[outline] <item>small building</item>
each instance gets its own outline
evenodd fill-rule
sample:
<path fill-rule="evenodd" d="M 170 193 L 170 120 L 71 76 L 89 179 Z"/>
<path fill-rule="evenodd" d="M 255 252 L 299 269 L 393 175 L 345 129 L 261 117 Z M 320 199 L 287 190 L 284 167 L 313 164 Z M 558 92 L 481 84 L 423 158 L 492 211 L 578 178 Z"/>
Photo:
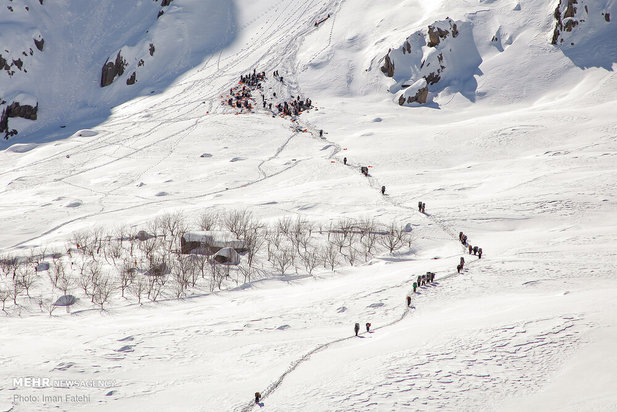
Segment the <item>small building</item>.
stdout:
<path fill-rule="evenodd" d="M 237 239 L 233 233 L 225 231 L 197 231 L 184 234 L 181 239 L 181 254 L 201 254 L 212 255 L 224 248 L 231 248 L 240 253 L 245 252 L 247 248 L 243 241 Z"/>
<path fill-rule="evenodd" d="M 227 247 L 221 249 L 215 253 L 213 257 L 215 261 L 221 264 L 230 265 L 238 265 L 240 262 L 240 257 L 236 251 L 232 247 Z"/>

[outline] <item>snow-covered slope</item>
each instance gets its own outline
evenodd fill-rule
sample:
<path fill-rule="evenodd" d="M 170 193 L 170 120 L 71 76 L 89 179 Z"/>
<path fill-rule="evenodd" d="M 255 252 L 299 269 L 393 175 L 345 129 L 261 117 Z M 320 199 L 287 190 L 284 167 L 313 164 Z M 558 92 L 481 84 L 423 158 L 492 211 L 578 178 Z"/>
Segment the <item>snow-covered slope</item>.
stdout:
<path fill-rule="evenodd" d="M 0 71 L 0 112 L 15 102 L 25 105 L 33 102 L 39 106 L 36 121 L 15 117 L 9 119 L 8 132 L 14 130 L 26 139 L 55 136 L 60 127 L 75 131 L 75 123 L 90 126 L 103 120 L 114 106 L 137 96 L 160 92 L 176 77 L 203 60 L 204 56 L 214 53 L 229 45 L 236 35 L 235 6 L 234 2 L 202 1 L 142 1 L 126 3 L 112 1 L 94 4 L 78 1 L 1 0 L 0 7 L 2 14 L 0 40 L 4 70 Z M 102 89 L 103 66 L 109 61 L 115 62 L 119 52 L 122 74 L 108 76 L 114 83 Z M 134 72 L 134 84 L 126 84 Z M 24 94 L 30 99 L 27 103 Z"/>
<path fill-rule="evenodd" d="M 7 388 L 0 393 L 1 406 L 14 410 L 257 410 L 252 394 L 261 391 L 265 408 L 273 411 L 424 410 L 614 410 L 617 404 L 617 359 L 612 348 L 616 338 L 617 148 L 615 1 L 578 2 L 577 18 L 583 20 L 553 46 L 556 7 L 563 13 L 566 2 L 463 1 L 267 0 L 252 2 L 201 2 L 174 0 L 157 21 L 159 2 L 105 3 L 100 20 L 83 9 L 81 24 L 54 26 L 57 38 L 77 39 L 74 32 L 123 15 L 134 33 L 121 38 L 97 29 L 95 66 L 69 73 L 76 76 L 72 115 L 60 119 L 44 113 L 54 91 L 63 85 L 59 75 L 46 85 L 35 72 L 35 56 L 44 56 L 53 37 L 40 30 L 45 46 L 23 62 L 33 68 L 2 79 L 2 90 L 39 102 L 39 124 L 0 144 L 0 250 L 4 258 L 45 251 L 50 270 L 40 273 L 29 299 L 24 292 L 11 302 L 12 274 L 0 273 L 0 289 L 8 291 L 1 329 L 4 344 L 0 359 Z M 203 278 L 180 299 L 174 297 L 176 265 L 160 300 L 114 295 L 101 312 L 77 283 L 67 290 L 80 299 L 68 314 L 61 308 L 48 315 L 49 304 L 62 293 L 47 276 L 62 266 L 78 279 L 82 260 L 74 234 L 84 230 L 152 230 L 152 219 L 182 211 L 191 230 L 197 230 L 200 213 L 247 209 L 265 226 L 287 217 L 314 222 L 314 237 L 330 238 L 329 224 L 340 219 L 370 219 L 410 227 L 416 240 L 393 254 L 383 250 L 350 263 L 348 246 L 333 270 L 322 263 L 311 275 L 301 264 L 284 275 L 266 260 L 248 282 L 238 271 L 222 281 L 227 290 L 210 292 Z M 273 105 L 299 97 L 311 99 L 315 107 L 292 120 L 263 107 L 257 91 L 253 112 L 230 107 L 226 102 L 240 75 L 264 71 L 263 95 Z M 430 103 L 400 107 L 398 98 L 426 75 L 422 61 L 439 62 L 436 51 L 443 51 L 442 83 L 429 84 Z M 130 65 L 110 86 L 100 89 L 101 65 L 120 51 Z M 69 3 L 30 2 L 30 13 L 48 13 L 49 21 L 66 18 Z M 454 22 L 460 34 L 429 48 L 429 26 L 451 29 Z M 41 26 L 20 19 L 13 32 L 33 43 Z M 461 231 L 485 251 L 481 259 L 467 252 L 457 238 Z M 111 255 L 93 255 L 108 276 L 119 283 Z M 427 271 L 436 272 L 436 282 L 412 292 L 412 282 Z M 51 378 L 53 384 L 37 389 L 19 377 Z M 353 336 L 354 323 L 372 323 L 372 332 Z M 394 62 L 393 78 L 382 71 L 389 49 Z M 201 29 L 226 34 L 215 39 L 194 34 Z M 137 70 L 135 85 L 125 85 L 132 70 Z M 467 260 L 462 274 L 455 271 L 461 257 Z M 426 202 L 426 214 L 418 213 L 417 202 Z M 80 387 L 56 387 L 73 379 Z M 149 56 L 149 41 L 157 43 L 153 56 Z M 367 178 L 360 173 L 360 166 L 370 167 Z M 71 39 L 66 54 L 80 43 Z"/>

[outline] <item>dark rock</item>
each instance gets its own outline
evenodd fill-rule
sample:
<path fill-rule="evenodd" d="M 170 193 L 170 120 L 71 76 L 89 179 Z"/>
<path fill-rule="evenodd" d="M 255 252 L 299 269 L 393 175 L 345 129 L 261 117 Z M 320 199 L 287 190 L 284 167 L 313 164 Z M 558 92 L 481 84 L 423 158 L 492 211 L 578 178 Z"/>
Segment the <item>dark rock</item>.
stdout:
<path fill-rule="evenodd" d="M 420 104 L 425 104 L 427 100 L 428 96 L 428 85 L 417 91 L 416 95 L 412 97 L 410 95 L 407 99 L 407 103 L 411 103 L 416 102 Z M 405 98 L 402 94 L 399 98 L 399 105 L 403 105 L 405 102 Z"/>
<path fill-rule="evenodd" d="M 606 22 L 610 22 L 610 13 L 605 13 L 604 17 Z"/>
<path fill-rule="evenodd" d="M 138 67 L 140 67 L 144 65 L 144 60 L 142 59 L 140 59 L 138 63 Z"/>
<path fill-rule="evenodd" d="M 391 49 L 390 49 L 384 60 L 384 64 L 381 68 L 381 70 L 385 75 L 389 77 L 393 77 L 394 73 L 394 65 L 389 56 Z"/>
<path fill-rule="evenodd" d="M 164 13 L 164 11 L 162 10 L 160 10 L 157 15 L 157 19 L 161 17 Z"/>
<path fill-rule="evenodd" d="M 135 84 L 136 80 L 136 72 L 133 72 L 130 77 L 126 80 L 126 84 L 128 85 L 132 85 Z"/>
<path fill-rule="evenodd" d="M 101 83 L 101 87 L 105 87 L 111 84 L 112 83 L 116 73 L 115 67 L 114 63 L 110 62 L 106 62 L 103 67 L 102 70 Z"/>
<path fill-rule="evenodd" d="M 445 39 L 445 38 L 449 33 L 448 31 L 437 27 L 432 26 L 428 26 L 428 31 L 429 41 L 427 44 L 428 47 L 433 47 L 437 46 L 440 42 L 440 39 Z M 457 33 L 458 35 L 458 30 Z"/>
<path fill-rule="evenodd" d="M 164 7 L 169 6 L 173 0 L 163 0 L 161 6 Z"/>
<path fill-rule="evenodd" d="M 13 60 L 13 65 L 15 65 L 20 70 L 22 70 L 23 65 L 23 61 L 19 58 L 17 60 Z"/>
<path fill-rule="evenodd" d="M 577 4 L 577 0 L 568 0 L 568 2 L 563 18 L 570 18 L 575 17 L 576 12 L 577 10 L 575 6 L 574 8 L 574 4 Z"/>
<path fill-rule="evenodd" d="M 38 104 L 34 107 L 27 105 L 21 105 L 17 102 L 13 102 L 12 104 L 8 106 L 6 111 L 8 117 L 20 117 L 26 119 L 33 120 L 37 120 Z"/>
<path fill-rule="evenodd" d="M 431 85 L 436 83 L 440 80 L 440 76 L 438 73 L 432 72 L 434 73 L 430 73 L 427 77 L 426 75 L 425 78 L 428 84 L 432 84 Z"/>
<path fill-rule="evenodd" d="M 44 45 L 44 39 L 42 38 L 39 40 L 34 39 L 35 44 L 37 48 L 39 51 L 43 51 Z"/>
<path fill-rule="evenodd" d="M 120 52 L 118 52 L 114 63 L 107 61 L 104 65 L 102 69 L 101 82 L 101 87 L 105 87 L 111 84 L 116 76 L 121 76 L 124 72 L 127 63 L 122 57 Z"/>
<path fill-rule="evenodd" d="M 564 30 L 568 32 L 571 32 L 573 28 L 577 26 L 578 25 L 578 21 L 573 19 L 568 19 L 564 25 Z"/>
<path fill-rule="evenodd" d="M 0 117 L 0 133 L 5 132 L 5 139 L 6 139 L 17 134 L 17 130 L 13 129 L 9 129 L 8 122 L 8 118 L 12 118 L 19 117 L 30 120 L 37 120 L 38 104 L 33 107 L 29 105 L 21 105 L 17 102 L 13 102 L 3 110 L 2 114 Z"/>

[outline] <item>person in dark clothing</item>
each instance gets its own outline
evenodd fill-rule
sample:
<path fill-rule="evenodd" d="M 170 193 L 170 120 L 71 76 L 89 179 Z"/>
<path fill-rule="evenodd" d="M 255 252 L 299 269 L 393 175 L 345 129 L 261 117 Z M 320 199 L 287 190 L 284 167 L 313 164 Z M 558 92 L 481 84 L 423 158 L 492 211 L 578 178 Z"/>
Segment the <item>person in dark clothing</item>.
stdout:
<path fill-rule="evenodd" d="M 323 137 L 323 129 L 320 129 L 319 134 L 320 137 Z"/>
<path fill-rule="evenodd" d="M 421 212 L 422 210 L 422 203 L 420 200 L 418 203 L 418 211 Z"/>
<path fill-rule="evenodd" d="M 365 326 L 366 326 L 366 329 L 367 333 L 370 332 L 371 323 L 369 323 L 367 322 Z"/>
<path fill-rule="evenodd" d="M 471 244 L 470 246 L 469 244 L 468 249 L 469 254 L 472 254 L 472 249 L 473 251 Z"/>
<path fill-rule="evenodd" d="M 457 266 L 457 272 L 460 273 L 461 273 L 462 267 L 460 264 L 458 265 Z"/>
<path fill-rule="evenodd" d="M 462 241 L 463 233 L 464 232 L 459 232 L 459 241 Z"/>
<path fill-rule="evenodd" d="M 358 335 L 360 329 L 360 327 L 359 323 L 355 323 L 354 329 L 355 333 L 355 336 L 359 336 Z"/>
<path fill-rule="evenodd" d="M 411 304 L 411 297 L 409 296 L 407 296 L 407 306 L 410 306 Z M 415 291 L 415 285 L 414 287 L 414 293 Z"/>
<path fill-rule="evenodd" d="M 347 159 L 345 156 L 343 160 L 345 166 L 346 164 L 347 166 Z"/>
<path fill-rule="evenodd" d="M 473 249 L 474 255 L 477 255 L 478 250 L 478 246 L 474 246 Z"/>
<path fill-rule="evenodd" d="M 386 190 L 385 186 L 382 186 L 381 191 L 382 195 L 385 195 L 385 190 Z"/>
<path fill-rule="evenodd" d="M 463 245 L 467 245 L 467 239 L 468 239 L 467 235 L 463 235 L 462 242 Z"/>
<path fill-rule="evenodd" d="M 417 279 L 417 286 L 420 286 L 421 284 L 421 276 L 418 276 Z"/>
<path fill-rule="evenodd" d="M 482 248 L 479 248 L 478 251 L 478 257 L 480 260 L 482 255 L 483 251 L 482 253 Z"/>
<path fill-rule="evenodd" d="M 426 207 L 425 203 L 422 203 L 421 212 L 421 213 L 425 213 L 425 205 Z"/>
<path fill-rule="evenodd" d="M 255 403 L 258 404 L 259 404 L 261 399 L 261 395 L 260 392 L 256 392 L 255 395 Z"/>
<path fill-rule="evenodd" d="M 464 267 L 465 261 L 464 257 L 461 257 L 460 260 L 460 264 L 463 268 Z"/>

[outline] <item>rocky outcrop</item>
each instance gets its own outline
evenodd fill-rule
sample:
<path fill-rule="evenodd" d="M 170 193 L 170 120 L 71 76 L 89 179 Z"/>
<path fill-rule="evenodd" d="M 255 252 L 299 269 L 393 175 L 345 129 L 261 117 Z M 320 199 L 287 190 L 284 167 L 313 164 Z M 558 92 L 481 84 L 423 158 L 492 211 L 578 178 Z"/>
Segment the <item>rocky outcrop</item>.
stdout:
<path fill-rule="evenodd" d="M 381 68 L 381 70 L 385 75 L 389 77 L 393 77 L 394 73 L 394 65 L 390 58 L 390 55 L 391 49 L 390 49 L 384 59 L 384 64 Z"/>
<path fill-rule="evenodd" d="M 18 117 L 31 120 L 37 120 L 38 105 L 37 103 L 34 107 L 29 105 L 22 105 L 18 102 L 14 102 L 7 107 L 7 117 Z"/>
<path fill-rule="evenodd" d="M 36 46 L 39 51 L 43 51 L 44 45 L 44 40 L 42 37 L 40 40 L 34 39 L 35 46 Z"/>
<path fill-rule="evenodd" d="M 424 30 L 418 30 L 407 38 L 399 48 L 390 49 L 384 58 L 380 70 L 388 77 L 392 78 L 395 82 L 390 88 L 390 92 L 397 94 L 397 102 L 401 105 L 406 105 L 412 103 L 425 104 L 444 88 L 448 86 L 461 89 L 464 84 L 474 84 L 466 80 L 472 79 L 482 61 L 476 48 L 472 33 L 471 23 L 453 20 L 447 17 L 445 20 L 437 21 L 430 25 Z M 465 89 L 465 92 L 474 93 Z"/>
<path fill-rule="evenodd" d="M 108 61 L 103 65 L 101 79 L 101 87 L 105 87 L 111 84 L 114 80 L 116 76 L 121 76 L 124 72 L 127 63 L 122 56 L 119 51 L 114 62 L 110 62 Z"/>
<path fill-rule="evenodd" d="M 136 72 L 133 72 L 130 77 L 126 80 L 126 84 L 128 85 L 132 85 L 135 84 L 136 80 Z"/>
<path fill-rule="evenodd" d="M 560 0 L 553 14 L 556 21 L 556 23 L 551 43 L 555 45 L 564 43 L 566 39 L 565 33 L 571 33 L 575 27 L 587 20 L 589 16 L 589 9 L 588 5 L 581 6 L 578 0 Z M 570 45 L 574 45 L 574 41 L 570 41 Z"/>
<path fill-rule="evenodd" d="M 454 39 L 458 36 L 458 29 L 456 24 L 451 19 L 447 19 L 450 23 L 451 30 L 449 31 L 443 28 L 430 25 L 428 27 L 428 31 L 429 41 L 427 44 L 428 47 L 435 47 L 440 43 L 440 39 L 446 39 L 451 32 Z"/>
<path fill-rule="evenodd" d="M 35 106 L 27 105 L 22 105 L 18 102 L 12 102 L 10 105 L 4 108 L 0 117 L 0 133 L 4 133 L 4 138 L 6 139 L 17 134 L 17 130 L 9 128 L 8 119 L 18 117 L 30 120 L 37 120 L 38 102 Z"/>
<path fill-rule="evenodd" d="M 413 85 L 402 93 L 399 97 L 399 105 L 410 104 L 414 103 L 423 104 L 427 102 L 429 91 L 427 82 L 420 80 L 418 83 Z"/>

